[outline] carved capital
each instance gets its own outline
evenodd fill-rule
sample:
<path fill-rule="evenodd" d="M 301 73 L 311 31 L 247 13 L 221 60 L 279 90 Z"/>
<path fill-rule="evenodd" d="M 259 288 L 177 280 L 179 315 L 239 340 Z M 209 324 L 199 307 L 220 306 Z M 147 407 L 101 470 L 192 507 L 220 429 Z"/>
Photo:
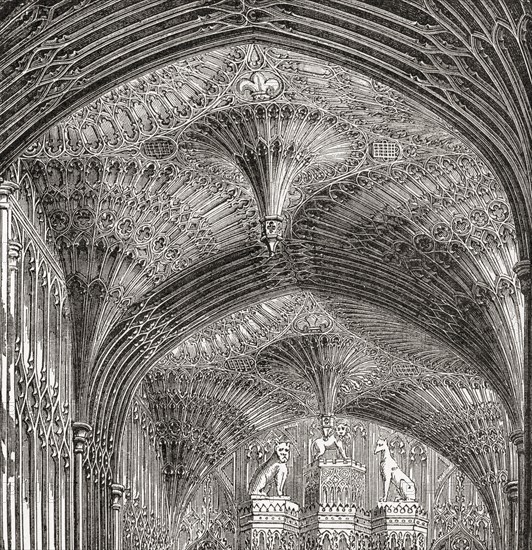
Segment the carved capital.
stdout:
<path fill-rule="evenodd" d="M 516 274 L 521 286 L 521 291 L 524 295 L 528 295 L 530 293 L 531 285 L 531 265 L 530 260 L 521 260 L 515 264 L 513 269 Z"/>
<path fill-rule="evenodd" d="M 514 430 L 510 435 L 510 440 L 516 447 L 517 452 L 520 454 L 524 453 L 524 435 L 522 430 Z"/>
<path fill-rule="evenodd" d="M 4 178 L 0 177 L 0 205 L 6 204 L 9 198 L 15 191 L 19 189 L 19 185 L 13 182 L 4 179 Z"/>
<path fill-rule="evenodd" d="M 72 425 L 74 448 L 74 453 L 83 453 L 85 449 L 88 437 L 93 428 L 90 425 L 82 422 L 73 422 Z"/>
<path fill-rule="evenodd" d="M 506 493 L 508 501 L 511 502 L 517 502 L 518 499 L 519 487 L 518 481 L 514 480 L 507 482 L 504 487 L 504 492 Z"/>
<path fill-rule="evenodd" d="M 22 247 L 20 243 L 14 241 L 10 241 L 9 246 L 8 255 L 9 269 L 14 271 L 18 269 L 18 262 L 20 258 L 20 252 Z"/>
<path fill-rule="evenodd" d="M 113 510 L 119 510 L 121 506 L 121 500 L 123 496 L 125 489 L 123 485 L 116 483 L 111 483 L 111 503 Z"/>

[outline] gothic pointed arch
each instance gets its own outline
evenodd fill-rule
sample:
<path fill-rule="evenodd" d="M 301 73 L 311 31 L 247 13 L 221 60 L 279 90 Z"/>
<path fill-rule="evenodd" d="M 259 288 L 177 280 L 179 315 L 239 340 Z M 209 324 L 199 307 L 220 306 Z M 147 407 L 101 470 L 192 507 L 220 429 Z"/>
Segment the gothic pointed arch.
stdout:
<path fill-rule="evenodd" d="M 530 53 L 526 48 L 531 17 L 528 5 L 502 0 L 471 7 L 468 0 L 399 2 L 392 8 L 376 2 L 279 2 L 275 0 L 219 0 L 170 6 L 165 3 L 61 2 L 49 7 L 31 0 L 23 5 L 11 1 L 1 24 L 6 52 L 0 64 L 2 170 L 13 181 L 14 215 L 40 234 L 32 237 L 46 253 L 38 265 L 25 260 L 32 247 L 24 243 L 22 278 L 40 302 L 23 314 L 41 324 L 65 302 L 72 325 L 72 364 L 76 419 L 73 450 L 78 470 L 86 472 L 88 509 L 101 520 L 86 539 L 93 547 L 108 547 L 116 534 L 108 530 L 123 498 L 127 545 L 172 539 L 202 480 L 214 475 L 231 487 L 229 458 L 260 447 L 259 439 L 284 430 L 291 442 L 311 437 L 340 419 L 362 441 L 371 422 L 390 432 L 390 449 L 413 471 L 427 474 L 426 455 L 431 453 L 432 474 L 452 462 L 471 482 L 476 501 L 472 514 L 502 549 L 508 529 L 505 489 L 516 469 L 509 439 L 523 426 L 525 304 L 514 265 L 529 253 L 530 185 Z M 222 549 L 221 541 L 209 529 L 194 538 L 189 524 L 181 533 L 184 546 Z M 457 525 L 437 543 L 475 547 L 482 541 Z M 30 355 L 20 383 L 39 390 Z M 61 273 L 61 284 L 50 284 L 46 265 Z M 154 469 L 146 474 L 137 459 L 142 451 Z M 52 372 L 42 387 L 56 383 Z"/>

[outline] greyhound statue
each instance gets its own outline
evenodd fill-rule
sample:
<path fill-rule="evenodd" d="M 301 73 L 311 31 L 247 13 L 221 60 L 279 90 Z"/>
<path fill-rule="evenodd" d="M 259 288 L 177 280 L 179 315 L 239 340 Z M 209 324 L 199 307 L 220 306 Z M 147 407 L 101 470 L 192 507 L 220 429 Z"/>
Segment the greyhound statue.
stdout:
<path fill-rule="evenodd" d="M 378 439 L 375 449 L 374 454 L 381 453 L 380 471 L 384 484 L 384 493 L 380 501 L 387 501 L 388 494 L 391 482 L 395 486 L 400 496 L 395 500 L 402 501 L 415 501 L 416 491 L 414 482 L 398 467 L 397 462 L 392 458 L 386 439 Z"/>

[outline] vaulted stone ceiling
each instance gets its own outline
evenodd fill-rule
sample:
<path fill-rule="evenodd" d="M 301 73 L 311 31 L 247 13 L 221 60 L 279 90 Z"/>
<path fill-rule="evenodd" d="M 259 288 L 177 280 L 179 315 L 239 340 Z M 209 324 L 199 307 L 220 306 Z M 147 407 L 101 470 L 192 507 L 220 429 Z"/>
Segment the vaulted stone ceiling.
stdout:
<path fill-rule="evenodd" d="M 216 453 L 224 454 L 271 427 L 307 417 L 350 416 L 375 420 L 419 438 L 458 464 L 477 483 L 495 518 L 502 508 L 501 489 L 507 474 L 508 417 L 498 395 L 484 377 L 445 346 L 429 337 L 415 342 L 403 338 L 409 329 L 368 305 L 358 304 L 358 323 L 306 291 L 270 300 L 225 317 L 184 341 L 156 365 L 142 385 L 141 396 L 151 404 L 162 447 L 167 450 L 167 433 L 169 422 L 182 450 L 166 454 L 170 470 L 179 468 L 181 473 L 170 475 L 171 487 L 179 486 L 182 495 L 188 495 L 200 478 L 213 468 Z M 195 434 L 188 417 L 196 418 L 198 446 L 188 444 L 190 436 L 178 438 L 181 433 Z M 217 386 L 198 387 L 197 379 Z M 186 448 L 193 455 L 186 459 Z M 180 405 L 176 410 L 177 393 Z"/>
<path fill-rule="evenodd" d="M 222 368 L 204 368 L 184 367 L 177 369 L 164 368 L 160 365 L 148 374 L 141 388 L 143 398 L 147 400 L 156 436 L 164 462 L 169 501 L 177 513 L 182 512 L 197 484 L 217 465 L 240 447 L 242 443 L 260 431 L 277 426 L 298 412 L 287 395 L 275 395 L 275 390 L 259 380 L 251 378 L 248 374 Z"/>
<path fill-rule="evenodd" d="M 114 86 L 173 60 L 191 57 L 198 52 L 249 39 L 277 44 L 341 63 L 396 87 L 448 121 L 477 146 L 503 180 L 517 210 L 520 240 L 524 245 L 529 224 L 520 215 L 529 209 L 530 140 L 532 124 L 530 110 L 531 56 L 529 47 L 531 14 L 528 2 L 501 0 L 473 3 L 469 0 L 398 0 L 390 4 L 377 0 L 346 1 L 296 0 L 289 3 L 278 0 L 184 0 L 177 5 L 160 2 L 105 0 L 62 0 L 50 4 L 35 0 L 7 0 L 0 8 L 2 39 L 0 133 L 0 166 L 4 169 L 27 144 L 51 124 Z"/>
<path fill-rule="evenodd" d="M 296 416 L 338 413 L 368 417 L 413 433 L 456 461 L 465 456 L 463 467 L 473 478 L 491 477 L 483 495 L 495 510 L 505 465 L 502 446 L 508 425 L 520 421 L 522 301 L 512 269 L 517 260 L 515 228 L 507 198 L 496 178 L 444 123 L 392 89 L 345 68 L 274 47 L 251 45 L 216 50 L 175 63 L 119 86 L 51 128 L 10 168 L 26 183 L 21 195 L 36 195 L 65 269 L 74 315 L 76 366 L 81 378 L 88 416 L 99 408 L 102 432 L 109 416 L 126 409 L 135 387 L 148 400 L 172 469 L 189 467 L 173 490 L 184 495 L 212 467 L 211 452 L 191 456 L 180 437 L 177 422 L 198 417 L 213 433 L 203 435 L 215 450 L 220 444 L 215 435 L 232 429 L 209 404 L 223 387 L 240 427 L 225 443 L 227 453 L 246 435 Z M 200 413 L 186 392 L 192 391 L 205 406 Z M 474 442 L 466 434 L 472 417 L 477 422 Z"/>
<path fill-rule="evenodd" d="M 495 304 L 508 295 L 515 301 L 515 232 L 504 193 L 482 164 L 435 120 L 389 88 L 337 66 L 278 49 L 249 46 L 216 51 L 166 67 L 117 88 L 48 131 L 19 161 L 37 186 L 66 267 L 72 292 L 77 295 L 84 327 L 79 344 L 80 355 L 93 357 L 83 334 L 104 334 L 125 308 L 168 278 L 221 251 L 258 242 L 261 233 L 272 249 L 283 236 L 301 282 L 330 285 L 323 262 L 336 272 L 332 276 L 348 283 L 347 257 L 361 268 L 360 255 L 390 273 L 377 285 L 399 284 L 392 272 L 399 270 L 407 287 L 416 288 L 421 304 L 412 302 L 414 318 L 425 312 L 425 323 L 444 326 L 443 331 L 468 342 L 499 347 L 488 352 L 476 349 L 474 360 L 496 358 L 499 363 L 517 362 L 514 349 L 506 349 L 506 331 L 499 342 L 484 336 L 478 319 L 464 319 L 464 311 L 489 302 L 490 316 L 498 316 L 508 331 L 514 330 L 503 304 Z M 338 253 L 346 265 L 338 266 Z"/>

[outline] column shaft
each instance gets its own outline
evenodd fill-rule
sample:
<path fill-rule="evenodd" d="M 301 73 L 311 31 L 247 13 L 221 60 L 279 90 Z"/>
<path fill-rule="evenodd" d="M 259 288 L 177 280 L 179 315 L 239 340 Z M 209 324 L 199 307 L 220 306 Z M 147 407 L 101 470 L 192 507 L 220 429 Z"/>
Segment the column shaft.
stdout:
<path fill-rule="evenodd" d="M 113 532 L 113 550 L 121 550 L 122 533 L 121 524 L 121 516 L 120 511 L 122 502 L 122 497 L 125 489 L 123 485 L 115 483 L 111 485 L 112 512 Z"/>
<path fill-rule="evenodd" d="M 508 502 L 508 524 L 506 542 L 508 548 L 516 548 L 519 529 L 518 524 L 518 516 L 517 512 L 518 502 L 518 481 L 509 481 L 506 485 L 505 490 Z"/>
<path fill-rule="evenodd" d="M 9 407 L 7 416 L 8 428 L 7 457 L 7 468 L 9 496 L 8 507 L 8 526 L 11 548 L 16 548 L 17 532 L 17 502 L 18 492 L 16 487 L 20 464 L 20 452 L 18 444 L 18 432 L 16 422 L 16 378 L 15 349 L 17 334 L 17 327 L 14 320 L 17 314 L 16 305 L 18 298 L 17 273 L 21 247 L 18 243 L 10 242 L 9 249 L 9 269 L 10 273 L 8 290 L 9 298 L 8 315 L 13 321 L 8 324 L 8 369 L 7 378 L 9 402 Z"/>
<path fill-rule="evenodd" d="M 532 546 L 532 460 L 531 452 L 532 406 L 532 351 L 531 342 L 532 336 L 531 311 L 532 305 L 531 282 L 531 265 L 529 260 L 524 260 L 517 263 L 514 268 L 521 285 L 521 290 L 524 296 L 524 340 L 523 347 L 524 351 L 523 364 L 523 429 L 522 438 L 513 439 L 518 451 L 519 493 L 518 499 L 519 505 L 519 535 L 518 546 L 519 550 L 530 550 Z"/>
<path fill-rule="evenodd" d="M 12 235 L 11 224 L 11 209 L 10 198 L 13 192 L 19 187 L 15 184 L 4 180 L 0 177 L 0 392 L 2 404 L 0 424 L 0 468 L 1 474 L 0 497 L 1 507 L 0 532 L 3 549 L 13 548 L 14 542 L 14 526 L 16 518 L 12 517 L 13 507 L 15 474 L 14 470 L 15 462 L 12 453 L 16 446 L 14 409 L 14 375 L 12 361 L 13 351 L 10 345 L 10 338 L 12 330 L 11 302 L 9 293 L 10 271 L 10 265 L 9 248 Z"/>
<path fill-rule="evenodd" d="M 85 476 L 83 462 L 88 437 L 91 430 L 91 426 L 81 422 L 72 423 L 74 446 L 74 550 L 86 550 L 85 539 L 85 527 L 84 523 L 85 517 L 86 489 Z"/>

